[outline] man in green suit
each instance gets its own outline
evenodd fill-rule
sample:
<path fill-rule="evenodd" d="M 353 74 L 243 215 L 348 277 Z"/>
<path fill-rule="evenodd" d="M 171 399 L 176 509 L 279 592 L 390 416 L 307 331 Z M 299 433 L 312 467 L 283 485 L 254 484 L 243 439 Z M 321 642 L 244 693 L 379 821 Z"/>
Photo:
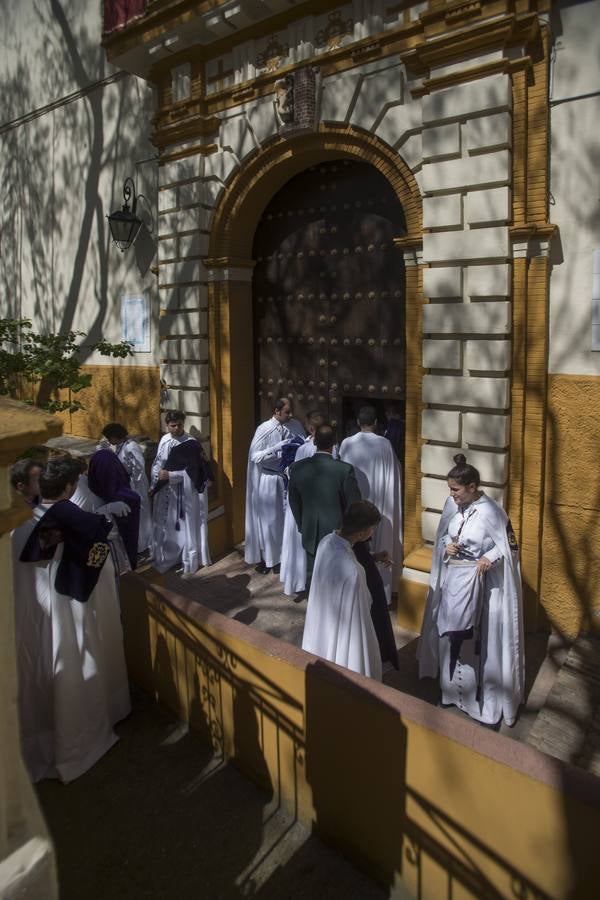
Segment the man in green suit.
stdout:
<path fill-rule="evenodd" d="M 288 501 L 302 538 L 302 542 L 307 558 L 307 571 L 306 592 L 308 593 L 318 545 L 321 539 L 341 526 L 343 514 L 352 503 L 361 500 L 353 466 L 332 458 L 332 452 L 335 442 L 335 435 L 330 425 L 322 425 L 316 430 L 314 438 L 317 453 L 292 465 L 288 491 Z"/>

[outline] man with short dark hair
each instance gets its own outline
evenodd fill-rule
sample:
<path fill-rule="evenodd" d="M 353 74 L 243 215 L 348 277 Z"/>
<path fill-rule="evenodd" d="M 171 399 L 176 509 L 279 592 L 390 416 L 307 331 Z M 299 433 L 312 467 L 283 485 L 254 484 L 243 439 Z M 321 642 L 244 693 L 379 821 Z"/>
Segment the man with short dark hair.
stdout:
<path fill-rule="evenodd" d="M 291 469 L 288 496 L 290 506 L 302 537 L 302 542 L 307 558 L 307 573 L 306 590 L 309 588 L 317 548 L 322 538 L 340 526 L 344 512 L 352 503 L 361 499 L 353 467 L 332 457 L 335 435 L 331 426 L 325 424 L 317 428 L 315 434 L 316 453 L 312 457 L 298 461 Z"/>
<path fill-rule="evenodd" d="M 280 565 L 284 524 L 285 484 L 281 464 L 282 451 L 289 443 L 294 434 L 298 434 L 298 423 L 292 425 L 292 407 L 289 399 L 283 396 L 274 403 L 272 417 L 257 428 L 249 449 L 247 475 L 245 523 L 245 563 L 254 565 L 258 574 L 267 574 L 272 568 L 278 574 Z"/>
<path fill-rule="evenodd" d="M 130 713 L 129 688 L 124 656 L 117 583 L 108 540 L 112 525 L 103 515 L 85 512 L 70 502 L 81 470 L 75 460 L 64 458 L 49 461 L 40 475 L 41 501 L 30 520 L 15 530 L 11 537 L 15 602 L 15 625 L 17 642 L 18 694 L 23 755 L 32 781 L 55 777 L 67 783 L 88 770 L 117 740 L 112 726 Z"/>
<path fill-rule="evenodd" d="M 370 611 L 371 599 L 363 566 L 356 559 L 352 548 L 355 543 L 369 540 L 380 518 L 379 511 L 369 501 L 359 501 L 350 505 L 344 514 L 340 530 L 326 535 L 318 545 L 310 591 L 302 645 L 303 649 L 361 674 L 382 680 L 382 669 L 380 650 Z"/>
<path fill-rule="evenodd" d="M 377 414 L 373 406 L 364 406 L 359 411 L 357 419 L 360 432 L 344 440 L 340 447 L 340 458 L 354 466 L 358 483 L 362 496 L 374 504 L 381 513 L 381 520 L 374 532 L 371 544 L 375 554 L 385 551 L 389 551 L 392 561 L 392 567 L 379 566 L 383 582 L 388 606 L 391 605 L 391 595 L 402 569 L 402 531 L 401 476 L 399 463 L 393 448 L 388 439 L 377 434 Z"/>
<path fill-rule="evenodd" d="M 36 506 L 39 501 L 39 480 L 40 474 L 43 468 L 42 464 L 33 459 L 27 458 L 18 461 L 11 467 L 10 474 L 10 479 L 12 487 L 24 497 L 26 503 L 32 508 Z"/>
<path fill-rule="evenodd" d="M 207 488 L 212 481 L 212 472 L 199 443 L 194 437 L 185 431 L 185 412 L 171 409 L 165 416 L 167 431 L 159 443 L 151 474 L 151 493 L 154 497 L 153 514 L 153 553 L 154 567 L 162 574 L 181 561 L 183 578 L 191 578 L 201 565 L 206 566 L 211 564 L 208 542 L 207 516 L 208 512 Z"/>

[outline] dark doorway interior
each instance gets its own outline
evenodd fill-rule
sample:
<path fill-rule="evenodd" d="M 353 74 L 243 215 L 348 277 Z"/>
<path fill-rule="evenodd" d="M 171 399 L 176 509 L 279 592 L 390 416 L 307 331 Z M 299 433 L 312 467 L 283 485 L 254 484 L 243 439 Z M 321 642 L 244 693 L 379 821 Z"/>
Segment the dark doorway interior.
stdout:
<path fill-rule="evenodd" d="M 302 419 L 309 410 L 321 409 L 336 427 L 340 440 L 348 433 L 359 407 L 368 403 L 376 407 L 383 429 L 391 414 L 404 425 L 405 371 L 405 299 L 403 255 L 392 240 L 406 232 L 403 211 L 389 182 L 370 164 L 340 159 L 313 167 L 290 180 L 270 201 L 257 227 L 253 252 L 256 263 L 253 287 L 254 332 L 256 385 L 255 390 L 257 421 L 271 416 L 273 400 L 286 395 L 293 401 L 295 417 Z"/>

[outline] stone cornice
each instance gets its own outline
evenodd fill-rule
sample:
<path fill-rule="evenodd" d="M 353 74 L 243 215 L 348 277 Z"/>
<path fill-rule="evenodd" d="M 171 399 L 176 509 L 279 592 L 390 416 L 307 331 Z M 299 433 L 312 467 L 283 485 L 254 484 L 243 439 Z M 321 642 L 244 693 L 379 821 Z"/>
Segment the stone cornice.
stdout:
<path fill-rule="evenodd" d="M 500 73 L 509 74 L 522 69 L 530 70 L 532 66 L 532 58 L 527 55 L 515 59 L 503 58 L 486 64 L 464 69 L 431 79 L 425 79 L 420 87 L 411 90 L 411 94 L 415 99 L 438 90 L 454 85 Z"/>

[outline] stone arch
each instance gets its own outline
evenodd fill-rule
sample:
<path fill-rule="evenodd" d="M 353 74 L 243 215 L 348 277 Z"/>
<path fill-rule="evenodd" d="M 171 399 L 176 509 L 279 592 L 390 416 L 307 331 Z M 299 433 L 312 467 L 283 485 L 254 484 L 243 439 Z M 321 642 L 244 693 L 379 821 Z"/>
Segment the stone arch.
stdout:
<path fill-rule="evenodd" d="M 292 177 L 310 166 L 329 159 L 354 158 L 371 164 L 383 174 L 393 187 L 405 213 L 408 235 L 420 239 L 422 235 L 422 206 L 421 195 L 415 177 L 400 155 L 379 138 L 357 127 L 347 126 L 321 125 L 317 131 L 285 140 L 278 137 L 245 158 L 228 182 L 214 215 L 209 246 L 210 259 L 249 259 L 255 227 L 266 203 Z"/>
<path fill-rule="evenodd" d="M 406 332 L 411 338 L 406 347 L 406 440 L 404 508 L 404 538 L 405 554 L 421 546 L 420 461 L 422 271 L 420 252 L 422 241 L 422 199 L 415 177 L 400 155 L 379 138 L 355 126 L 320 125 L 317 131 L 284 139 L 277 137 L 246 157 L 227 182 L 214 212 L 206 264 L 209 281 L 209 320 L 211 367 L 210 392 L 211 440 L 213 453 L 219 462 L 222 475 L 222 496 L 230 528 L 229 541 L 235 543 L 243 539 L 247 450 L 254 426 L 253 412 L 252 269 L 252 245 L 257 225 L 264 208 L 279 189 L 297 174 L 318 163 L 341 158 L 357 159 L 371 164 L 388 180 L 404 210 L 407 234 L 398 236 L 397 242 L 405 254 Z"/>

